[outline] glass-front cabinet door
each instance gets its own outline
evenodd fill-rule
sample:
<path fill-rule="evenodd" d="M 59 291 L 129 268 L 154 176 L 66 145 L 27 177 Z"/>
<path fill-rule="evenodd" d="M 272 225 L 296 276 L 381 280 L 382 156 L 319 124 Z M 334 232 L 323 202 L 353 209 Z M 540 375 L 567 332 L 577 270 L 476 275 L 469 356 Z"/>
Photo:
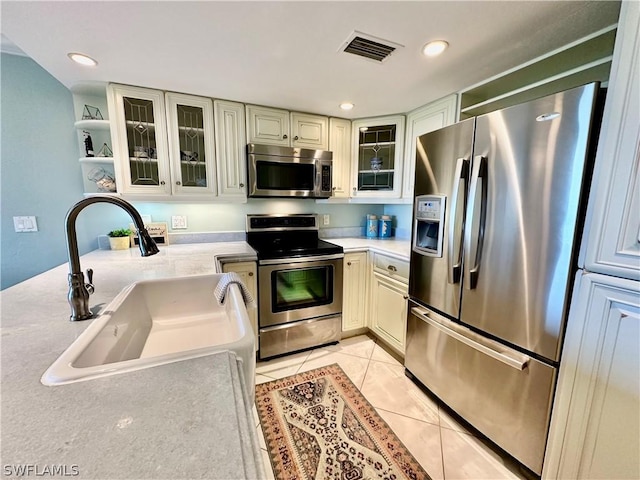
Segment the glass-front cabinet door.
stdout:
<path fill-rule="evenodd" d="M 390 198 L 399 198 L 401 193 L 402 179 L 402 166 L 405 118 L 401 115 L 397 115 L 370 119 L 355 120 L 352 125 L 353 147 L 352 189 L 351 196 L 357 198 L 385 197 Z"/>
<path fill-rule="evenodd" d="M 215 170 L 213 102 L 207 98 L 193 96 L 174 93 L 166 93 L 166 100 L 169 147 L 169 154 L 171 163 L 172 183 L 172 191 L 174 195 L 210 194 L 215 195 L 216 191 Z"/>
<path fill-rule="evenodd" d="M 120 187 L 118 192 L 127 194 L 160 195 L 171 193 L 170 170 L 169 168 L 165 116 L 164 93 L 160 91 L 141 88 L 110 84 L 108 89 L 110 116 L 115 122 L 114 157 L 115 155 L 117 183 Z"/>

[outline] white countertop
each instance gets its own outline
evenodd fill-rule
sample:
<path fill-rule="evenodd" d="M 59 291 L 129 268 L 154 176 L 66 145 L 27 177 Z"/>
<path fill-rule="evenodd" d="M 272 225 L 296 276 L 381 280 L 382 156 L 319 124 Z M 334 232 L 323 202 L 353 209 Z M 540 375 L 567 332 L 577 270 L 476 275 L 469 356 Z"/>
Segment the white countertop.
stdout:
<path fill-rule="evenodd" d="M 64 264 L 0 292 L 2 311 L 1 345 L 2 403 L 2 465 L 36 465 L 41 469 L 51 465 L 67 465 L 67 472 L 75 465 L 80 478 L 254 478 L 263 471 L 251 408 L 244 403 L 238 391 L 237 366 L 228 360 L 228 354 L 214 355 L 67 385 L 47 387 L 40 383 L 41 375 L 92 321 L 70 322 L 67 298 L 68 264 Z M 215 273 L 216 255 L 256 255 L 243 241 L 220 244 L 198 244 L 161 247 L 158 255 L 142 258 L 137 249 L 118 251 L 94 251 L 81 257 L 82 269 L 93 268 L 96 293 L 90 297 L 90 306 L 104 308 L 126 285 L 144 279 Z"/>
<path fill-rule="evenodd" d="M 204 381 L 203 376 L 221 374 L 206 357 L 69 385 L 46 387 L 39 382 L 42 374 L 91 322 L 69 322 L 68 288 L 67 279 L 68 267 L 66 263 L 0 292 L 1 307 L 2 443 L 2 464 L 73 464 L 79 466 L 78 478 L 121 477 L 176 478 L 177 470 L 172 471 L 168 465 L 173 465 L 183 476 L 193 478 L 215 478 L 211 472 L 220 461 L 219 471 L 229 476 L 227 443 L 221 440 L 213 423 L 205 421 L 192 423 L 190 417 L 218 413 L 210 379 Z M 94 268 L 95 293 L 90 297 L 90 306 L 99 313 L 124 287 L 139 280 L 200 274 L 215 273 L 217 264 L 226 259 L 256 259 L 254 250 L 243 241 L 162 246 L 158 255 L 142 258 L 137 249 L 114 251 L 96 250 L 80 257 L 82 269 Z M 344 247 L 346 252 L 371 249 L 408 261 L 410 249 L 409 240 L 352 238 L 326 239 Z M 255 430 L 250 428 L 249 438 L 229 440 L 228 445 L 242 445 L 248 453 L 252 451 Z M 137 419 L 141 428 L 125 435 L 118 422 L 127 423 L 129 418 Z M 176 455 L 176 427 L 180 432 L 179 444 L 184 443 L 184 455 Z M 167 381 L 178 388 L 167 397 Z M 245 471 L 253 469 L 249 453 L 246 458 Z M 186 455 L 188 451 L 199 452 L 196 457 Z M 118 460 L 114 463 L 107 460 L 111 454 Z M 205 458 L 200 457 L 206 450 L 212 454 Z"/>
<path fill-rule="evenodd" d="M 369 250 L 381 253 L 402 260 L 409 261 L 411 249 L 410 240 L 406 239 L 398 239 L 394 238 L 384 239 L 371 239 L 364 237 L 350 237 L 348 238 L 326 238 L 325 240 L 343 247 L 346 253 L 358 251 L 364 251 Z"/>

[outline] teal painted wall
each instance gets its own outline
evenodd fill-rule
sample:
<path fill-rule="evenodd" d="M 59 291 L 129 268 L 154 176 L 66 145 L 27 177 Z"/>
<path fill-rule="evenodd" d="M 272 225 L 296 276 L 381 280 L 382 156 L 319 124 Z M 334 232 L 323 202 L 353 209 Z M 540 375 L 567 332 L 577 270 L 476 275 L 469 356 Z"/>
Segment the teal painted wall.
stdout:
<path fill-rule="evenodd" d="M 78 159 L 77 135 L 73 127 L 74 120 L 72 95 L 65 87 L 29 58 L 5 54 L 0 57 L 1 66 L 0 87 L 0 117 L 1 127 L 0 148 L 1 222 L 0 227 L 1 257 L 1 290 L 65 262 L 67 257 L 64 230 L 64 221 L 68 208 L 82 198 L 82 182 Z M 90 222 L 78 222 L 80 252 L 84 253 L 97 247 L 97 234 Z M 36 216 L 39 232 L 14 233 L 13 216 Z"/>
<path fill-rule="evenodd" d="M 411 235 L 411 228 L 413 205 L 409 204 L 399 204 L 395 205 L 384 205 L 384 214 L 394 216 L 394 226 L 397 237 L 401 238 L 410 239 Z"/>

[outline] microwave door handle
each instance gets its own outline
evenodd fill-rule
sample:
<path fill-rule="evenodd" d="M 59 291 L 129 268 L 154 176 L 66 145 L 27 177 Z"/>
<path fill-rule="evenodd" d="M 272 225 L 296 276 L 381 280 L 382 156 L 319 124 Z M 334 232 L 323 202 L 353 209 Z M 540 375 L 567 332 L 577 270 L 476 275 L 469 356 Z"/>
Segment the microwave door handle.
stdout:
<path fill-rule="evenodd" d="M 464 181 L 464 189 L 461 191 L 465 192 L 467 187 L 468 169 L 468 160 L 464 158 L 458 158 L 456 164 L 452 193 L 451 211 L 449 217 L 447 260 L 448 268 L 448 283 L 452 284 L 459 283 L 462 263 L 462 245 L 460 245 L 456 251 L 455 246 L 456 236 L 455 238 L 456 227 L 461 220 L 458 215 L 460 188 L 461 181 Z"/>
<path fill-rule="evenodd" d="M 469 198 L 466 215 L 466 222 L 464 230 L 464 281 L 465 289 L 471 290 L 476 288 L 478 280 L 482 251 L 486 218 L 487 178 L 487 158 L 483 156 L 476 156 L 473 161 L 471 178 L 470 183 Z M 478 225 L 477 229 L 473 228 L 476 221 L 475 215 L 478 198 L 478 188 L 481 188 Z M 471 259 L 471 251 L 472 243 L 475 247 L 475 256 Z"/>

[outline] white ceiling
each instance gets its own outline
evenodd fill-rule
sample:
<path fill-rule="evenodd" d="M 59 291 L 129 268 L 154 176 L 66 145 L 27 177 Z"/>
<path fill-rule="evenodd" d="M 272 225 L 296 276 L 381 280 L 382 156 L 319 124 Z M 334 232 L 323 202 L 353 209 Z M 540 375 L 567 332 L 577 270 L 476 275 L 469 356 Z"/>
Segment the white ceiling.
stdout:
<path fill-rule="evenodd" d="M 110 1 L 31 2 L 1 0 L 2 34 L 70 89 L 91 82 L 116 82 L 334 116 L 357 118 L 408 111 L 479 82 L 617 22 L 619 1 L 377 1 L 331 2 L 287 1 L 283 2 L 209 1 Z M 404 45 L 382 64 L 339 51 L 354 30 Z M 433 39 L 446 39 L 451 46 L 440 58 L 428 59 L 420 55 L 421 46 Z M 66 58 L 68 52 L 82 52 L 95 58 L 100 64 L 93 68 L 80 67 Z M 349 114 L 341 111 L 337 105 L 348 100 L 357 105 Z"/>

